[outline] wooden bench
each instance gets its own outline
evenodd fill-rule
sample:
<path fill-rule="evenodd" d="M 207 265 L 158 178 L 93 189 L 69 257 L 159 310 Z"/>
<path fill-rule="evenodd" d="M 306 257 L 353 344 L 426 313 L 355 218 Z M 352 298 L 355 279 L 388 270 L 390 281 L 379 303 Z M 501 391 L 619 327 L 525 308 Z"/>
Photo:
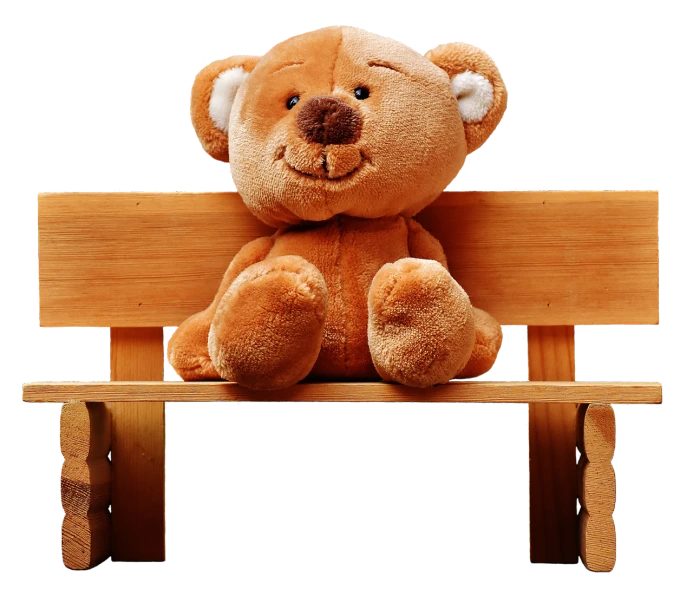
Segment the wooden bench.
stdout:
<path fill-rule="evenodd" d="M 89 569 L 107 558 L 124 561 L 164 561 L 164 402 L 184 401 L 496 402 L 529 404 L 530 556 L 533 562 L 576 563 L 579 555 L 589 570 L 610 571 L 615 564 L 615 530 L 612 516 L 615 500 L 615 478 L 611 462 L 616 437 L 612 403 L 661 404 L 661 385 L 654 383 L 575 383 L 574 324 L 658 324 L 658 195 L 653 192 L 509 192 L 505 193 L 446 193 L 417 217 L 443 243 L 452 272 L 477 306 L 492 313 L 504 325 L 528 325 L 529 382 L 456 382 L 422 391 L 385 383 L 303 383 L 279 392 L 253 393 L 229 382 L 164 382 L 163 326 L 174 326 L 209 304 L 230 260 L 244 243 L 272 232 L 248 212 L 237 194 L 45 194 L 39 196 L 40 325 L 111 327 L 111 381 L 90 383 L 36 383 L 24 385 L 25 402 L 62 402 L 61 447 L 65 459 L 60 483 L 65 515 L 62 534 L 63 562 L 71 569 Z M 576 466 L 576 444 L 583 456 Z"/>

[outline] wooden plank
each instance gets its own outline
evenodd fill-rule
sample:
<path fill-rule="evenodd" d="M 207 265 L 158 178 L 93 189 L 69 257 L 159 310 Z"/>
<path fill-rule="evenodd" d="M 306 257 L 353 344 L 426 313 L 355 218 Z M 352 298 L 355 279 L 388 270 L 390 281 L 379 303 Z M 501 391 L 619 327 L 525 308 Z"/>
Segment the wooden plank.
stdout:
<path fill-rule="evenodd" d="M 616 532 L 612 515 L 615 508 L 616 496 L 616 486 L 615 473 L 611 463 L 615 448 L 615 418 L 613 408 L 607 404 L 584 404 L 580 406 L 578 422 L 578 446 L 582 455 L 578 467 L 578 491 L 581 507 L 579 519 L 579 537 L 580 557 L 587 569 L 602 572 L 611 571 L 614 567 L 616 559 Z"/>
<path fill-rule="evenodd" d="M 448 258 L 451 272 L 469 294 L 474 305 L 494 315 L 502 325 L 658 324 L 658 194 L 653 192 L 558 192 L 447 193 L 418 216 L 419 221 L 441 240 Z"/>
<path fill-rule="evenodd" d="M 591 324 L 649 324 L 658 322 L 658 197 L 656 192 L 509 192 L 501 193 L 446 193 L 417 217 L 444 245 L 452 273 L 469 294 L 475 305 L 492 313 L 502 324 L 536 325 Z M 201 194 L 48 194 L 39 196 L 39 249 L 41 326 L 175 326 L 188 316 L 206 307 L 213 297 L 228 263 L 244 243 L 273 231 L 251 216 L 236 193 Z"/>
<path fill-rule="evenodd" d="M 576 454 L 576 404 L 530 403 L 529 408 L 530 521 L 530 558 L 533 563 L 577 563 Z M 529 379 L 539 381 L 575 381 L 574 326 L 528 326 Z"/>
<path fill-rule="evenodd" d="M 237 194 L 181 194 L 39 194 L 39 258 L 40 314 L 41 326 L 174 326 L 190 315 L 206 307 L 212 300 L 227 267 L 236 252 L 250 240 L 273 231 L 251 215 Z"/>
<path fill-rule="evenodd" d="M 396 384 L 359 382 L 303 383 L 282 390 L 269 392 L 251 391 L 230 382 L 90 382 L 29 383 L 23 386 L 23 400 L 29 402 L 100 401 L 148 401 L 189 402 L 234 401 L 300 402 L 388 402 L 501 403 L 556 402 L 572 404 L 585 403 L 661 404 L 662 400 L 662 389 L 659 383 L 577 382 L 504 382 L 458 381 L 426 389 L 418 389 Z"/>
<path fill-rule="evenodd" d="M 113 466 L 112 507 L 113 526 L 112 557 L 113 561 L 165 561 L 164 475 L 165 461 L 165 426 L 163 401 L 145 401 L 137 404 L 126 401 L 108 400 L 113 422 L 112 462 Z M 124 380 L 159 381 L 163 379 L 164 354 L 163 347 L 163 328 L 111 328 L 111 378 L 114 382 Z M 131 399 L 127 395 L 122 400 Z"/>
<path fill-rule="evenodd" d="M 61 474 L 61 500 L 65 515 L 62 527 L 62 553 L 65 566 L 77 570 L 90 569 L 108 558 L 111 553 L 111 521 L 109 512 L 111 481 L 108 454 L 111 440 L 110 417 L 104 403 L 96 402 L 65 403 L 62 409 L 60 421 L 60 441 L 64 462 Z"/>

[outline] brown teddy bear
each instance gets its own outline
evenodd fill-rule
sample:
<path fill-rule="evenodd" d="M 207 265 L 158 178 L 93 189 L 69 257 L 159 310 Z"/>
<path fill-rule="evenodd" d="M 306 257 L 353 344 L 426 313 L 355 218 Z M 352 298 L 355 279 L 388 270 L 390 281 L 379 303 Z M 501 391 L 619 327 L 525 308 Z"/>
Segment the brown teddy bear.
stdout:
<path fill-rule="evenodd" d="M 493 365 L 502 340 L 501 326 L 488 314 L 473 307 L 466 293 L 449 273 L 440 243 L 411 217 L 433 201 L 459 172 L 468 154 L 482 145 L 502 118 L 507 102 L 506 88 L 494 63 L 483 51 L 463 43 L 444 44 L 423 56 L 396 41 L 350 27 L 332 27 L 297 36 L 277 45 L 261 58 L 241 56 L 214 62 L 199 73 L 193 86 L 191 112 L 194 127 L 205 150 L 217 160 L 230 162 L 233 179 L 246 205 L 262 221 L 279 229 L 273 236 L 257 239 L 244 246 L 233 259 L 211 306 L 184 321 L 169 342 L 168 359 L 183 380 L 226 379 L 254 389 L 278 389 L 306 379 L 358 380 L 385 379 L 421 388 L 483 373 Z"/>

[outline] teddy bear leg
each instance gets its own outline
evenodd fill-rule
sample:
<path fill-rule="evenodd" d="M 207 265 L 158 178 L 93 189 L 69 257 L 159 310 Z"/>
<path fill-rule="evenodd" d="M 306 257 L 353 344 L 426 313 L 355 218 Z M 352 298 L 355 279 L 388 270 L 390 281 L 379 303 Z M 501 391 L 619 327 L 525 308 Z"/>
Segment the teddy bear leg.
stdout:
<path fill-rule="evenodd" d="M 495 318 L 486 312 L 477 308 L 473 308 L 474 321 L 475 327 L 475 342 L 471 356 L 461 371 L 457 374 L 457 378 L 467 378 L 476 377 L 485 373 L 492 367 L 496 359 L 502 343 L 502 330 L 500 325 Z"/>
<path fill-rule="evenodd" d="M 446 382 L 455 377 L 470 357 L 475 341 L 475 331 L 473 309 L 466 293 L 439 262 L 430 260 L 407 258 L 383 266 L 375 276 L 370 288 L 368 305 L 369 309 L 368 342 L 374 365 L 383 379 L 418 387 L 425 387 Z"/>
<path fill-rule="evenodd" d="M 281 256 L 252 264 L 235 279 L 221 300 L 211 325 L 208 342 L 211 361 L 221 377 L 252 389 L 265 390 L 277 389 L 293 385 L 307 376 L 316 361 L 320 350 L 327 309 L 327 289 L 323 276 L 317 268 L 299 256 Z"/>

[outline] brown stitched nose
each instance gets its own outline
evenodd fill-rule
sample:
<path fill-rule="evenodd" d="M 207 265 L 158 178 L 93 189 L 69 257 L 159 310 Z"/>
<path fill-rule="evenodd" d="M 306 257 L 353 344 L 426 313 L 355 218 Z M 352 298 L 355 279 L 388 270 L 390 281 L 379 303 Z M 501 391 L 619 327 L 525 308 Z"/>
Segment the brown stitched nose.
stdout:
<path fill-rule="evenodd" d="M 315 96 L 306 101 L 301 108 L 297 117 L 297 124 L 304 137 L 310 142 L 326 145 L 354 143 L 358 140 L 362 125 L 362 119 L 358 111 L 342 100 L 329 96 Z"/>

